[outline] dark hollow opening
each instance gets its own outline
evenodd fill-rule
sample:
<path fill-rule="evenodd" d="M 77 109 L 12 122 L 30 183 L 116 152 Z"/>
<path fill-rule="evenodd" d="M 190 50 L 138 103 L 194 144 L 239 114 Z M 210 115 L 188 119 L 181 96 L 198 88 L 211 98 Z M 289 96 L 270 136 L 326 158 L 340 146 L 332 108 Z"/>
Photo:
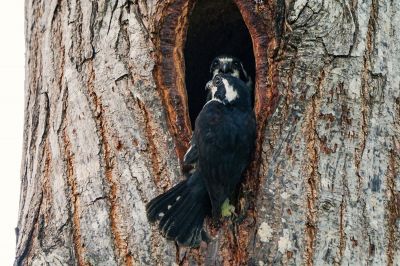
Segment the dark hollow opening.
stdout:
<path fill-rule="evenodd" d="M 184 51 L 185 59 L 185 79 L 188 98 L 189 113 L 193 129 L 194 127 L 194 121 L 205 103 L 206 96 L 205 85 L 211 77 L 209 70 L 212 60 L 217 56 L 222 54 L 231 55 L 239 58 L 243 63 L 245 69 L 252 78 L 254 84 L 255 79 L 255 63 L 251 38 L 247 28 L 237 7 L 232 0 L 198 0 L 190 16 L 186 42 Z"/>

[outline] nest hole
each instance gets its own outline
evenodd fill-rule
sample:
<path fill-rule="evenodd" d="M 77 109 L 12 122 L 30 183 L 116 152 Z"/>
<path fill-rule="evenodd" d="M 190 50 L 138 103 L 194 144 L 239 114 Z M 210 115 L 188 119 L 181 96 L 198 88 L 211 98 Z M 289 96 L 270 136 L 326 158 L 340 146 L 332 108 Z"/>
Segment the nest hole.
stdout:
<path fill-rule="evenodd" d="M 215 57 L 222 54 L 235 56 L 243 62 L 244 67 L 255 82 L 255 62 L 251 37 L 238 8 L 232 0 L 197 0 L 193 9 L 189 17 L 189 22 L 184 50 L 185 66 L 185 79 L 188 102 L 189 114 L 192 127 L 194 129 L 195 120 L 205 103 L 206 96 L 205 85 L 211 77 L 209 69 L 212 61 Z"/>

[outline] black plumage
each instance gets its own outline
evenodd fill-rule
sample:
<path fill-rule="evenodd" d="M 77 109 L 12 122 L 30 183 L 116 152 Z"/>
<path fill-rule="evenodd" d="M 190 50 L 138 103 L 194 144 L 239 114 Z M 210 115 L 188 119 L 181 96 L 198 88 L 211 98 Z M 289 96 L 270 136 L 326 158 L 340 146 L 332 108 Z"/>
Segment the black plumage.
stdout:
<path fill-rule="evenodd" d="M 176 240 L 179 244 L 194 247 L 198 246 L 201 240 L 207 241 L 207 235 L 203 228 L 203 224 L 205 216 L 211 216 L 216 224 L 221 218 L 221 207 L 225 200 L 229 199 L 242 178 L 242 173 L 250 161 L 254 146 L 256 126 L 254 113 L 251 104 L 250 92 L 243 81 L 230 75 L 218 74 L 208 84 L 208 88 L 212 93 L 212 99 L 206 103 L 196 120 L 196 125 L 192 140 L 192 145 L 197 147 L 197 155 L 194 160 L 196 165 L 194 172 L 188 179 L 178 184 L 168 191 L 152 200 L 147 206 L 147 214 L 150 222 L 159 221 L 159 228 L 163 235 L 169 239 Z"/>
<path fill-rule="evenodd" d="M 213 78 L 219 74 L 223 74 L 232 76 L 242 80 L 245 84 L 250 93 L 251 102 L 253 106 L 253 83 L 251 77 L 247 73 L 245 69 L 241 60 L 236 57 L 228 55 L 221 55 L 214 58 L 210 66 L 210 72 Z M 193 170 L 196 167 L 195 164 L 197 160 L 198 153 L 197 149 L 198 147 L 191 142 L 189 148 L 184 157 L 183 164 L 188 168 Z M 205 87 L 208 91 L 206 101 L 209 101 L 212 97 L 211 89 L 209 90 Z"/>
<path fill-rule="evenodd" d="M 210 68 L 210 72 L 213 78 L 218 74 L 225 74 L 233 76 L 240 79 L 246 84 L 247 88 L 251 91 L 253 90 L 253 83 L 251 78 L 246 71 L 240 59 L 236 57 L 228 55 L 221 55 L 214 58 L 212 62 Z M 211 95 L 210 92 L 207 96 L 207 101 L 211 99 Z"/>

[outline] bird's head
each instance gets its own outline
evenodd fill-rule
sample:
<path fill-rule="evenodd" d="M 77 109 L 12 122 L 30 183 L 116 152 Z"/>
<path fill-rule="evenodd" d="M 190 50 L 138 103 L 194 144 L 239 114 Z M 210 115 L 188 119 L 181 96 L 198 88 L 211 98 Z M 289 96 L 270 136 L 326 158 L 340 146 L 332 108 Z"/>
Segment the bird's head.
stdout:
<path fill-rule="evenodd" d="M 226 74 L 217 74 L 206 85 L 206 89 L 210 90 L 211 94 L 211 100 L 217 101 L 222 103 L 225 105 L 235 105 L 243 107 L 251 107 L 251 95 L 245 83 L 241 80 L 233 76 Z"/>
<path fill-rule="evenodd" d="M 212 75 L 212 77 L 214 77 L 218 74 L 225 74 L 233 76 L 242 80 L 243 81 L 250 87 L 252 86 L 251 78 L 250 77 L 245 70 L 241 61 L 237 58 L 232 56 L 222 55 L 217 57 L 213 60 L 211 64 L 210 71 Z"/>

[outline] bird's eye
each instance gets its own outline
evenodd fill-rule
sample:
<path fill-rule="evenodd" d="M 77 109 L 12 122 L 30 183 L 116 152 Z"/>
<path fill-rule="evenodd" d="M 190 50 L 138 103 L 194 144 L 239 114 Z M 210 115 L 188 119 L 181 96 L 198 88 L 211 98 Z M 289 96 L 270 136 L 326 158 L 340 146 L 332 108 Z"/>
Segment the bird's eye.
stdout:
<path fill-rule="evenodd" d="M 222 78 L 218 75 L 216 76 L 215 77 L 213 81 L 215 86 L 220 86 L 222 83 Z"/>
<path fill-rule="evenodd" d="M 219 62 L 218 61 L 214 61 L 212 65 L 214 67 L 218 66 L 219 64 Z"/>
<path fill-rule="evenodd" d="M 235 67 L 240 68 L 240 63 L 236 61 L 234 61 L 233 64 Z"/>

